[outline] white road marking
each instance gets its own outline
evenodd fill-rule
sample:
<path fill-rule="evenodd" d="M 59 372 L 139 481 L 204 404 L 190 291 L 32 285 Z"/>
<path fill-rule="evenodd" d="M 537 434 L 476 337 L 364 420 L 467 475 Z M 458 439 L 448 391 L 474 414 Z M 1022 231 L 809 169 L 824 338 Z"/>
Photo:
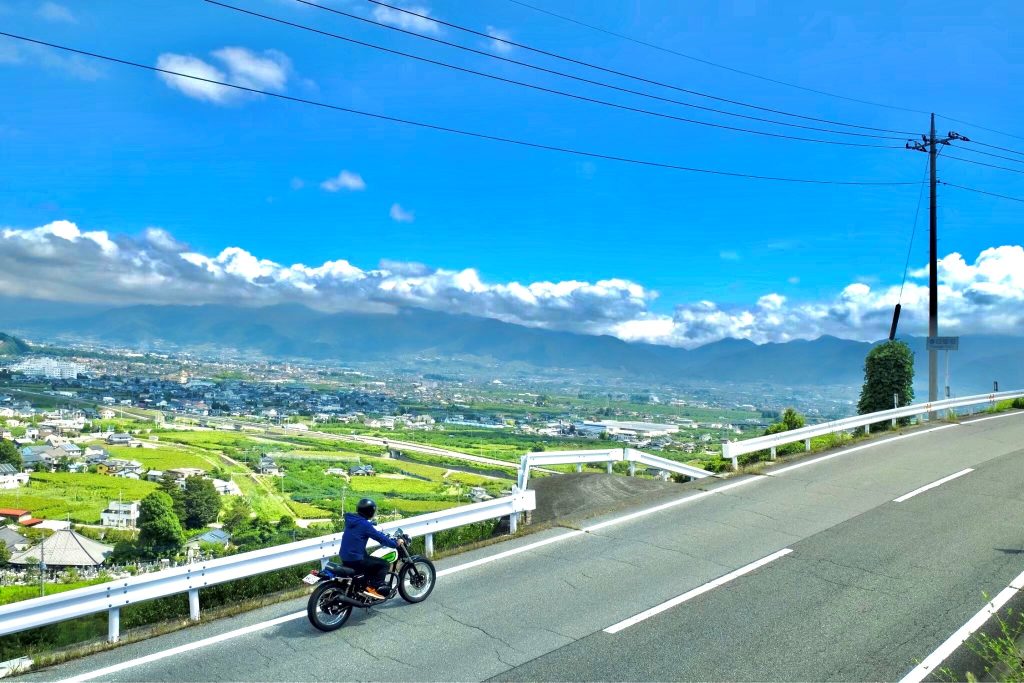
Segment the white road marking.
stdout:
<path fill-rule="evenodd" d="M 941 430 L 961 426 L 958 424 L 949 424 L 921 431 L 914 432 L 893 437 L 880 441 L 866 444 L 838 451 L 834 453 L 802 461 L 795 464 L 764 473 L 768 476 L 774 476 L 827 460 L 881 445 L 885 445 L 889 443 L 930 433 Z"/>
<path fill-rule="evenodd" d="M 982 422 L 995 419 L 1000 419 L 1008 417 L 1015 416 L 1024 415 L 1024 410 L 1019 412 L 1013 412 L 992 416 L 974 419 L 972 419 L 963 423 L 965 425 L 970 425 L 976 423 Z"/>
<path fill-rule="evenodd" d="M 756 482 L 766 480 L 762 477 L 751 476 L 738 481 L 589 526 L 574 530 L 540 541 L 438 571 L 438 578 L 487 564 L 544 546 L 629 521 Z M 263 622 L 189 644 L 149 655 L 67 679 L 65 681 L 86 681 L 137 666 L 248 634 L 282 623 L 301 618 L 307 614 L 303 611 Z M 773 475 L 865 449 L 959 425 L 951 424 L 895 437 L 840 451 L 836 453 L 808 460 L 774 471 Z"/>
<path fill-rule="evenodd" d="M 141 657 L 63 680 L 61 683 L 75 683 L 108 676 L 126 669 L 157 661 L 171 656 L 184 653 L 258 631 L 306 616 L 306 610 L 280 617 L 205 639 Z"/>
<path fill-rule="evenodd" d="M 992 600 L 959 629 L 955 632 L 924 660 L 901 679 L 900 683 L 918 683 L 934 672 L 941 663 L 964 643 L 1018 592 L 1024 589 L 1024 572 L 1022 572 L 1004 589 Z"/>
<path fill-rule="evenodd" d="M 668 601 L 644 611 L 634 616 L 617 623 L 604 629 L 604 633 L 615 634 L 640 622 L 692 599 L 737 578 L 753 571 L 775 560 L 792 552 L 792 549 L 786 548 L 731 572 Z"/>
<path fill-rule="evenodd" d="M 900 503 L 928 490 L 935 488 L 947 482 L 965 475 L 973 471 L 973 468 L 967 468 L 965 469 L 936 481 L 916 489 L 893 500 L 893 502 Z"/>

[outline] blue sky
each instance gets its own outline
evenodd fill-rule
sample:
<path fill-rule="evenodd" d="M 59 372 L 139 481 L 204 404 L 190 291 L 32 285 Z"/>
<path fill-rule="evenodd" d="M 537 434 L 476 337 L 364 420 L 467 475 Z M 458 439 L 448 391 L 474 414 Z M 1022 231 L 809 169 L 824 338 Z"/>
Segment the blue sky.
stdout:
<path fill-rule="evenodd" d="M 485 283 L 627 280 L 645 288 L 644 316 L 672 316 L 676 308 L 709 299 L 722 308 L 754 306 L 761 296 L 778 293 L 791 305 L 829 303 L 853 282 L 878 288 L 900 283 L 919 188 L 808 187 L 644 168 L 474 140 L 264 98 L 238 97 L 219 102 L 189 97 L 152 73 L 55 53 L 0 37 L 0 225 L 23 231 L 66 219 L 82 230 L 134 236 L 155 225 L 194 252 L 212 257 L 231 246 L 284 265 L 344 260 L 365 272 L 391 262 L 414 262 L 445 270 L 475 269 Z M 915 181 L 922 177 L 926 155 L 902 150 L 860 149 L 771 139 L 652 118 L 533 91 L 395 57 L 199 2 L 149 3 L 0 0 L 0 29 L 154 65 L 163 55 L 190 56 L 231 74 L 223 48 L 238 47 L 282 67 L 272 90 L 369 111 L 550 144 L 693 166 L 769 175 L 852 180 Z M 1024 25 L 1024 5 L 1018 2 L 819 2 L 535 0 L 547 8 L 713 61 L 845 95 L 939 113 L 1024 136 L 1017 113 L 1024 103 L 1024 47 L 1009 28 Z M 741 76 L 590 31 L 502 0 L 432 0 L 411 4 L 441 18 L 575 57 L 721 96 L 869 126 L 924 131 L 927 116 L 830 98 Z M 338 33 L 501 75 L 684 116 L 772 130 L 788 130 L 706 114 L 538 74 L 282 0 L 238 0 L 234 4 Z M 959 252 L 971 267 L 986 248 L 1020 244 L 1021 204 L 945 188 L 940 195 L 941 255 Z M 949 182 L 1024 197 L 1024 175 L 946 160 L 939 174 Z M 507 56 L 674 97 L 682 94 L 650 88 L 512 49 Z M 1024 150 L 1024 141 L 940 119 L 940 132 L 952 129 L 992 144 Z M 441 28 L 435 36 L 494 51 L 491 41 Z M 363 0 L 333 0 L 332 6 L 370 17 L 374 7 Z M 926 241 L 919 231 L 910 266 L 926 264 Z M 320 185 L 344 171 L 360 179 L 326 190 Z M 927 229 L 926 200 L 917 228 Z"/>

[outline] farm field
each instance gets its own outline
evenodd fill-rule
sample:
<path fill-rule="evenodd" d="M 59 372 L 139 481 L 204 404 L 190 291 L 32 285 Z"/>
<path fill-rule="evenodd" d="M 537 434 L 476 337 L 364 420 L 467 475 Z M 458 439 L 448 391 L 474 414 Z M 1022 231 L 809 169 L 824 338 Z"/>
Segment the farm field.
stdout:
<path fill-rule="evenodd" d="M 29 486 L 19 489 L 0 491 L 0 507 L 17 507 L 30 510 L 34 517 L 61 520 L 70 518 L 75 523 L 98 524 L 101 520 L 100 514 L 112 500 L 139 500 L 159 487 L 154 483 L 87 473 L 32 473 Z"/>
<path fill-rule="evenodd" d="M 137 448 L 121 446 L 107 446 L 106 448 L 112 457 L 137 461 L 149 469 L 163 470 L 186 467 L 210 470 L 219 465 L 219 458 L 216 454 L 210 453 L 202 455 L 178 448 L 168 447 L 146 448 Z"/>

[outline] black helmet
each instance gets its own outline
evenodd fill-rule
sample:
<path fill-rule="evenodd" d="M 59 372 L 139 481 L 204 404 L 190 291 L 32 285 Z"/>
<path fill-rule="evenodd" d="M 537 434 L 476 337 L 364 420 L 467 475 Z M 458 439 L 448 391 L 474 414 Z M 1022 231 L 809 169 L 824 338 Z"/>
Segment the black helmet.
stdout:
<path fill-rule="evenodd" d="M 374 500 L 368 498 L 360 499 L 357 505 L 357 513 L 361 516 L 368 520 L 374 517 L 376 510 L 376 504 Z"/>

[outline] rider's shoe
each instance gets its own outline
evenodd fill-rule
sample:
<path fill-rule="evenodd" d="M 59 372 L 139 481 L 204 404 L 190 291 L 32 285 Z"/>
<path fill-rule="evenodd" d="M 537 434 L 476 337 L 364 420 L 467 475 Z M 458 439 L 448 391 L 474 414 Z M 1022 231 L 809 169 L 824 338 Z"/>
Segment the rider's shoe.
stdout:
<path fill-rule="evenodd" d="M 362 593 L 364 595 L 373 599 L 378 600 L 385 600 L 388 598 L 386 596 L 379 593 L 375 588 L 371 587 L 367 587 Z"/>

